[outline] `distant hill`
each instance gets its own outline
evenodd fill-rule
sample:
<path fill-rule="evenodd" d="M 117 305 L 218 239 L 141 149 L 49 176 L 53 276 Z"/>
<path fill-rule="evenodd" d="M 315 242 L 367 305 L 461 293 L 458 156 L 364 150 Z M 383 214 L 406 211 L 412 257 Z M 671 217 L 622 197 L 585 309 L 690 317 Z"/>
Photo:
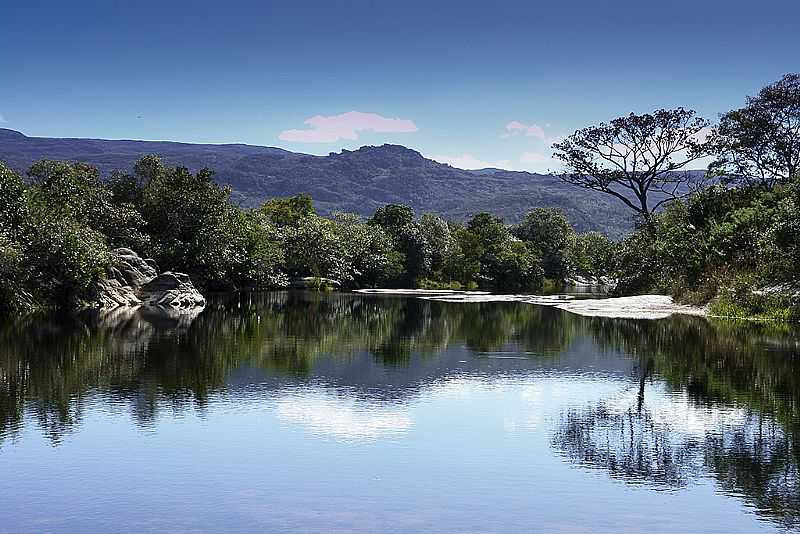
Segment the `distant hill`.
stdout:
<path fill-rule="evenodd" d="M 462 170 L 424 158 L 419 152 L 398 145 L 366 146 L 354 151 L 345 150 L 325 156 L 313 156 L 276 148 L 237 144 L 218 145 L 152 141 L 29 137 L 13 130 L 0 129 L 0 160 L 23 174 L 34 161 L 44 158 L 85 162 L 94 165 L 106 176 L 113 170 L 129 170 L 142 154 L 159 154 L 167 164 L 185 166 L 194 171 L 204 167 L 214 169 L 217 182 L 232 186 L 234 200 L 246 207 L 256 206 L 270 197 L 307 193 L 312 196 L 319 211 L 324 214 L 339 210 L 371 215 L 376 208 L 387 203 L 403 203 L 412 206 L 417 213 L 435 212 L 452 219 L 463 220 L 477 212 L 487 211 L 502 217 L 508 222 L 517 222 L 532 207 L 561 207 L 578 231 L 598 230 L 615 236 L 630 230 L 628 214 L 616 201 L 600 194 L 571 187 L 550 176 L 496 169 Z"/>

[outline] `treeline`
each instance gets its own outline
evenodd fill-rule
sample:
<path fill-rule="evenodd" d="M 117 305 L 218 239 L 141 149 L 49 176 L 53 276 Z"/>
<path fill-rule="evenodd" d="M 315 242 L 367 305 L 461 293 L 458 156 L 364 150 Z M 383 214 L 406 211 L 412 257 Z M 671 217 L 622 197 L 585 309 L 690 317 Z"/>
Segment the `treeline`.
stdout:
<path fill-rule="evenodd" d="M 576 234 L 558 209 L 533 209 L 519 225 L 510 226 L 488 213 L 479 213 L 463 224 L 432 214 L 417 215 L 406 205 L 385 205 L 367 219 L 355 214 L 318 215 L 308 195 L 272 199 L 256 209 L 242 209 L 230 200 L 230 190 L 215 184 L 211 169 L 192 173 L 184 167 L 165 167 L 157 156 L 144 156 L 129 173 L 117 172 L 104 181 L 94 167 L 79 163 L 40 161 L 30 168 L 27 181 L 0 163 L 0 309 L 10 311 L 52 306 L 75 307 L 92 299 L 92 287 L 112 263 L 112 249 L 124 246 L 155 260 L 162 269 L 186 272 L 205 291 L 285 287 L 294 277 L 333 278 L 345 287 L 483 288 L 504 292 L 538 291 L 549 281 L 556 285 L 572 277 L 618 280 L 617 294 L 660 292 L 694 303 L 712 303 L 717 314 L 785 319 L 800 319 L 800 75 L 789 74 L 747 99 L 745 107 L 725 113 L 715 127 L 684 108 L 629 115 L 577 131 L 552 147 L 566 169 L 559 177 L 567 183 L 616 197 L 638 221 L 636 231 L 619 243 L 595 233 Z M 707 173 L 685 170 L 702 159 L 712 158 Z"/>
<path fill-rule="evenodd" d="M 592 276 L 606 272 L 615 244 L 599 234 L 575 234 L 561 211 L 550 209 L 534 209 L 519 226 L 509 226 L 488 213 L 477 214 L 465 224 L 451 222 L 431 213 L 416 217 L 411 207 L 387 204 L 368 219 L 346 212 L 323 218 L 315 212 L 311 198 L 305 195 L 272 199 L 255 209 L 242 209 L 230 200 L 230 191 L 214 182 L 210 169 L 192 173 L 184 167 L 165 167 L 157 156 L 145 156 L 136 163 L 132 173 L 117 172 L 104 181 L 94 167 L 80 163 L 40 161 L 28 170 L 29 182 L 5 166 L 0 166 L 0 303 L 6 311 L 46 306 L 74 307 L 91 300 L 93 284 L 112 263 L 111 251 L 122 246 L 154 259 L 162 269 L 186 272 L 203 291 L 221 291 L 285 287 L 295 277 L 329 278 L 347 287 L 412 287 L 485 288 L 500 291 L 533 291 L 541 288 L 547 278 L 559 281 L 573 271 Z"/>

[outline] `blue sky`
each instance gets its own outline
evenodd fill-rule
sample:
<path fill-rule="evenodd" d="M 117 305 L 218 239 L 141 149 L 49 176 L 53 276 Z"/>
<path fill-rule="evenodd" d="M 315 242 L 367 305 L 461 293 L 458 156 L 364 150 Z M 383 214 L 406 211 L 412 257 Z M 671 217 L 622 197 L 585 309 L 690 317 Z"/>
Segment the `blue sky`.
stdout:
<path fill-rule="evenodd" d="M 464 167 L 494 165 L 540 171 L 550 166 L 548 143 L 580 127 L 627 113 L 683 105 L 710 119 L 743 103 L 744 97 L 787 72 L 800 71 L 800 1 L 687 1 L 413 2 L 194 1 L 190 2 L 3 0 L 0 19 L 0 126 L 19 130 L 29 135 L 249 143 L 319 154 L 370 144 L 398 143 Z"/>

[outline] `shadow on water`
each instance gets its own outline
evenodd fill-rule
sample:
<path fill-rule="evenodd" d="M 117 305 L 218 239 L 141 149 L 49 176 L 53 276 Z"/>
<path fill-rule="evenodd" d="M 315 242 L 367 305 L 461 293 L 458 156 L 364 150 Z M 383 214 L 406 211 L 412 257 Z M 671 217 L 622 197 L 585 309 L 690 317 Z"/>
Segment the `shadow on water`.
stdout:
<path fill-rule="evenodd" d="M 65 433 L 78 429 L 89 397 L 128 408 L 140 425 L 152 425 L 162 410 L 204 409 L 219 391 L 235 392 L 240 383 L 270 389 L 314 379 L 344 395 L 360 396 L 383 402 L 404 401 L 437 382 L 454 376 L 487 373 L 511 375 L 537 369 L 580 368 L 591 357 L 594 365 L 625 375 L 628 387 L 614 395 L 564 409 L 552 426 L 551 446 L 568 461 L 582 468 L 599 470 L 620 481 L 666 490 L 678 489 L 701 477 L 712 477 L 723 491 L 739 496 L 763 516 L 785 526 L 796 527 L 800 518 L 800 442 L 800 350 L 795 332 L 758 324 L 738 325 L 688 317 L 643 321 L 585 318 L 543 307 L 514 303 L 443 303 L 400 297 L 280 292 L 214 297 L 200 314 L 170 316 L 140 311 L 121 311 L 75 319 L 31 317 L 0 324 L 0 444 L 19 433 L 26 421 L 33 420 L 56 445 Z"/>

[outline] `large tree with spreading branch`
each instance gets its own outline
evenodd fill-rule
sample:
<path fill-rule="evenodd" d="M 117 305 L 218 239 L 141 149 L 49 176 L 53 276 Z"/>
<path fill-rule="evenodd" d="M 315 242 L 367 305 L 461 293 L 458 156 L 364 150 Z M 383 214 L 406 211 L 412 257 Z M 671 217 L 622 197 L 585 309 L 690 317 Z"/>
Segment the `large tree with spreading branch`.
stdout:
<path fill-rule="evenodd" d="M 553 145 L 555 157 L 564 163 L 565 170 L 558 176 L 565 182 L 576 186 L 601 192 L 615 197 L 643 218 L 649 220 L 653 212 L 664 203 L 687 194 L 697 182 L 699 174 L 686 171 L 691 164 L 707 154 L 703 139 L 708 123 L 690 110 L 678 108 L 670 110 L 660 110 L 645 114 L 632 114 L 578 130 L 564 140 Z"/>

